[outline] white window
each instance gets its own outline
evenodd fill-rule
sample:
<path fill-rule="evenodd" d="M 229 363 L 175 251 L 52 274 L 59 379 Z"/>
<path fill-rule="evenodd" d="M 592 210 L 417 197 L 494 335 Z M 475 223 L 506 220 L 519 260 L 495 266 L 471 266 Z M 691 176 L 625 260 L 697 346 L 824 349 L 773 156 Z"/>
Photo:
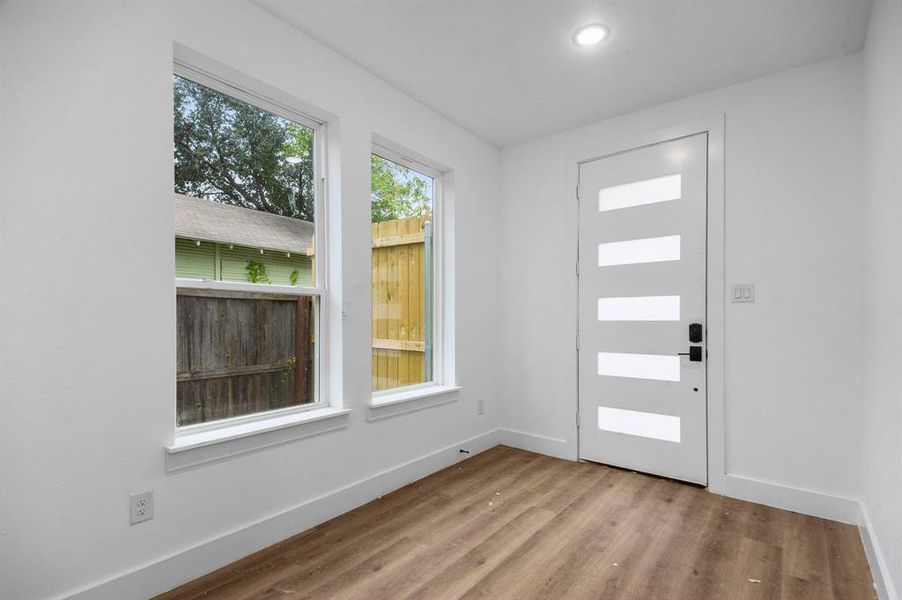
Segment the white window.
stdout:
<path fill-rule="evenodd" d="M 323 190 L 323 124 L 283 104 L 178 62 L 173 74 L 174 110 L 175 237 L 177 316 L 177 427 L 184 433 L 283 415 L 324 405 L 322 346 L 326 288 L 324 265 Z"/>
<path fill-rule="evenodd" d="M 371 160 L 372 351 L 372 385 L 374 402 L 389 398 L 399 392 L 411 393 L 441 386 L 446 373 L 442 331 L 444 326 L 442 294 L 444 273 L 442 268 L 443 230 L 441 221 L 443 178 L 440 170 L 381 146 L 375 146 Z"/>

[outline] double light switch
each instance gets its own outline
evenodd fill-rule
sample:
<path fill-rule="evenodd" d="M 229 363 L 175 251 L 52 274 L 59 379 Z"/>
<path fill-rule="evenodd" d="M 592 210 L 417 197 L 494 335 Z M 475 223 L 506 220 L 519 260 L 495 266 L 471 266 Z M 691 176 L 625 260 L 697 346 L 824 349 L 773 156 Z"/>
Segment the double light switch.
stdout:
<path fill-rule="evenodd" d="M 755 302 L 755 286 L 752 282 L 748 284 L 733 284 L 731 290 L 731 302 L 736 303 L 751 303 Z"/>

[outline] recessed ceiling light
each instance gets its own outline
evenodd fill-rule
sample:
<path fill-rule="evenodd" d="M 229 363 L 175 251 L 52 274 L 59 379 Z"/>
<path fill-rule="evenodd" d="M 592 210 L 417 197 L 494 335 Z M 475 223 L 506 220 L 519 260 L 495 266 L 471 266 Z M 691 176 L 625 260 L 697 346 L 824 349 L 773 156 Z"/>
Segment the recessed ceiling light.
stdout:
<path fill-rule="evenodd" d="M 598 24 L 593 24 L 584 26 L 578 29 L 574 35 L 574 40 L 578 45 L 585 46 L 595 45 L 603 40 L 608 36 L 609 32 L 608 28 L 604 25 Z"/>

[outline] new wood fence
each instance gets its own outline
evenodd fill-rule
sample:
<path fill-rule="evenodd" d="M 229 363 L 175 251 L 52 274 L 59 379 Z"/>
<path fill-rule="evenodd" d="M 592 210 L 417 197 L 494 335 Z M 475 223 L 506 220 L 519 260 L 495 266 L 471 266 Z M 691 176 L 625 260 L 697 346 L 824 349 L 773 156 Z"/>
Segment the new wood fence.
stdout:
<path fill-rule="evenodd" d="M 426 264 L 428 259 L 424 241 L 424 231 L 432 216 L 424 216 L 372 224 L 372 388 L 378 390 L 424 382 L 427 370 L 427 330 L 430 325 L 427 312 Z"/>

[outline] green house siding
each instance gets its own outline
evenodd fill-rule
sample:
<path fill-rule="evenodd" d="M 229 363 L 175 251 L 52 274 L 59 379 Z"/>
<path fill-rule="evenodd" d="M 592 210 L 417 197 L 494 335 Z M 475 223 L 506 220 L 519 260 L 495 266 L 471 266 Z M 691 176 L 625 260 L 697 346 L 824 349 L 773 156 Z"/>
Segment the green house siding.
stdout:
<path fill-rule="evenodd" d="M 298 278 L 297 285 L 304 286 L 312 286 L 312 278 L 311 257 L 293 254 L 289 257 L 286 253 L 266 250 L 261 254 L 260 250 L 237 246 L 231 248 L 222 244 L 220 248 L 222 279 L 232 281 L 248 281 L 248 264 L 252 261 L 265 265 L 270 284 L 291 285 L 291 273 L 298 270 Z"/>
<path fill-rule="evenodd" d="M 256 249 L 209 242 L 200 242 L 176 237 L 176 277 L 248 282 L 248 265 L 252 262 L 259 263 L 265 266 L 269 283 L 279 285 L 291 285 L 292 272 L 298 271 L 296 286 L 313 286 L 312 257 L 278 251 Z"/>
<path fill-rule="evenodd" d="M 176 276 L 185 278 L 206 279 L 216 279 L 215 258 L 215 244 L 208 242 L 197 242 L 188 239 L 176 238 L 175 242 L 176 256 Z"/>

